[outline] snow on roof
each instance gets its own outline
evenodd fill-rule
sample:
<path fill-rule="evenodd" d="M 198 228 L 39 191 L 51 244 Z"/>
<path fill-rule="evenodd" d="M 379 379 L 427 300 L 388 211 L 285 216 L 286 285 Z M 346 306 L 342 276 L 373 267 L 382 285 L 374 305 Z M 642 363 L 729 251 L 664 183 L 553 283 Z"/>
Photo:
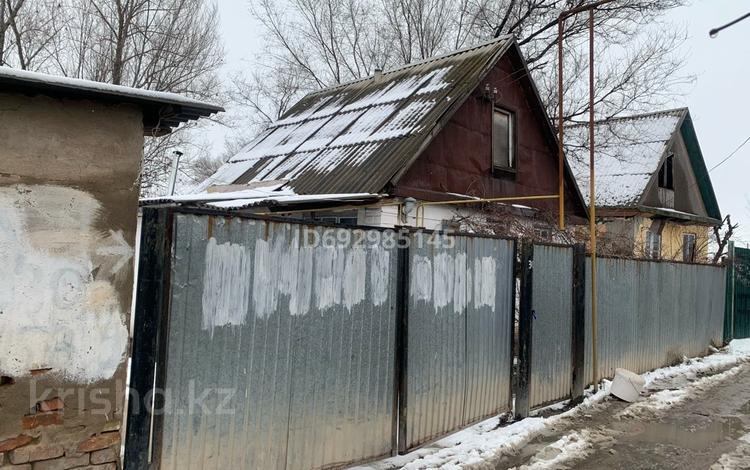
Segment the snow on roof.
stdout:
<path fill-rule="evenodd" d="M 251 183 L 285 178 L 297 193 L 313 193 L 380 192 L 397 172 L 411 160 L 438 120 L 453 104 L 471 91 L 484 74 L 507 49 L 512 39 L 504 37 L 477 46 L 352 82 L 310 94 L 301 100 L 284 116 L 246 146 L 215 174 L 198 187 L 199 192 L 216 185 Z"/>
<path fill-rule="evenodd" d="M 648 114 L 600 121 L 595 124 L 595 147 L 596 205 L 602 207 L 629 207 L 637 204 L 653 174 L 657 171 L 663 155 L 686 110 L 678 109 Z M 589 191 L 589 170 L 588 123 L 566 127 L 564 139 L 568 161 L 587 204 L 590 204 Z"/>
<path fill-rule="evenodd" d="M 57 76 L 5 67 L 0 67 L 0 86 L 3 91 L 14 91 L 29 92 L 74 98 L 79 98 L 103 101 L 131 103 L 142 107 L 144 116 L 144 129 L 149 135 L 165 133 L 184 122 L 224 111 L 223 107 L 183 96 L 178 94 L 141 89 L 61 76 Z"/>
<path fill-rule="evenodd" d="M 289 188 L 282 188 L 286 181 L 279 182 L 266 186 L 223 192 L 204 192 L 193 194 L 156 197 L 141 199 L 141 204 L 145 206 L 171 203 L 190 206 L 201 206 L 220 209 L 243 209 L 253 207 L 260 207 L 284 205 L 292 205 L 323 201 L 330 202 L 353 201 L 357 200 L 370 201 L 380 199 L 380 195 L 365 193 L 299 195 Z"/>
<path fill-rule="evenodd" d="M 74 90 L 84 90 L 112 96 L 134 98 L 141 100 L 167 104 L 174 104 L 211 110 L 215 112 L 223 111 L 222 107 L 183 96 L 179 94 L 134 88 L 87 80 L 46 74 L 7 67 L 0 67 L 0 79 L 4 82 L 9 80 L 20 81 L 30 84 L 43 85 L 49 87 L 56 87 Z"/>

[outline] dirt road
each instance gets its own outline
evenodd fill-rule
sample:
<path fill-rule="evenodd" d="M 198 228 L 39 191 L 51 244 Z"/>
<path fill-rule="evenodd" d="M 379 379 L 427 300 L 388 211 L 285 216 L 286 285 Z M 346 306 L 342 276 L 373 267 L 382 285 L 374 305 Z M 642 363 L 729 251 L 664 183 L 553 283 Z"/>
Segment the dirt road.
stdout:
<path fill-rule="evenodd" d="M 650 385 L 647 396 L 633 404 L 624 403 L 612 398 L 608 398 L 585 413 L 560 421 L 525 446 L 518 455 L 503 458 L 496 469 L 560 469 L 564 468 L 585 469 L 750 469 L 750 364 L 743 364 L 709 375 L 685 376 L 657 381 Z"/>

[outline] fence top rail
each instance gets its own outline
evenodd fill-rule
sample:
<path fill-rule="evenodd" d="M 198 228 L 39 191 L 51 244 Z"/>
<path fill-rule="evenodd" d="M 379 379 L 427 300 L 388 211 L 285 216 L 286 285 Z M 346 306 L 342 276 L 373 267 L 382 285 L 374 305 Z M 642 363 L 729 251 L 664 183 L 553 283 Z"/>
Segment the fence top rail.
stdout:
<path fill-rule="evenodd" d="M 438 230 L 406 226 L 399 226 L 389 227 L 362 225 L 351 225 L 328 222 L 303 220 L 283 217 L 232 212 L 219 209 L 167 206 L 143 207 L 142 210 L 153 210 L 166 211 L 177 214 L 193 215 L 231 219 L 235 218 L 240 219 L 274 223 L 283 223 L 302 226 L 357 230 L 372 230 L 384 232 L 389 231 L 405 233 L 421 233 L 427 235 L 456 236 L 456 237 L 479 238 L 515 241 L 515 237 L 488 234 L 453 231 L 449 232 Z"/>
<path fill-rule="evenodd" d="M 575 244 L 571 244 L 552 242 L 540 242 L 534 241 L 533 244 L 535 246 L 549 247 L 556 248 L 568 248 L 572 249 L 577 245 Z"/>
<path fill-rule="evenodd" d="M 679 265 L 683 265 L 718 268 L 725 268 L 726 266 L 722 264 L 687 262 L 678 260 L 660 259 L 649 259 L 620 256 L 606 255 L 597 255 L 597 259 L 608 261 L 630 261 L 646 263 L 672 264 Z M 591 258 L 591 253 L 587 251 L 586 256 Z"/>

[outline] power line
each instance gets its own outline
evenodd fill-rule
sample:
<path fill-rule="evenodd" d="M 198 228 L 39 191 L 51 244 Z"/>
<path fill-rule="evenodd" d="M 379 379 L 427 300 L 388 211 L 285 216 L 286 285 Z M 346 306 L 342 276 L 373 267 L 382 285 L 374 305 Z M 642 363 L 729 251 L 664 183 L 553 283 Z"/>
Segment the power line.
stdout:
<path fill-rule="evenodd" d="M 709 31 L 709 35 L 713 38 L 717 36 L 719 32 L 741 21 L 750 17 L 750 13 L 748 13 L 724 25 L 716 28 L 714 28 Z"/>
<path fill-rule="evenodd" d="M 732 157 L 744 146 L 749 142 L 750 142 L 750 136 L 747 137 L 738 147 L 725 158 L 717 164 L 707 171 L 709 172 L 709 173 L 720 166 L 727 161 Z"/>

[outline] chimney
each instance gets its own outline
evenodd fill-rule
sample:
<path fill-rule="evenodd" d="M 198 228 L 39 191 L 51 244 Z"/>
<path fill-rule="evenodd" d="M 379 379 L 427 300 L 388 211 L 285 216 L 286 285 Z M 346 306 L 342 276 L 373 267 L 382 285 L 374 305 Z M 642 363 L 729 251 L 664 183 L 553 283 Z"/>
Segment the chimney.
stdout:
<path fill-rule="evenodd" d="M 375 68 L 373 77 L 375 83 L 382 81 L 383 71 L 381 68 Z"/>

